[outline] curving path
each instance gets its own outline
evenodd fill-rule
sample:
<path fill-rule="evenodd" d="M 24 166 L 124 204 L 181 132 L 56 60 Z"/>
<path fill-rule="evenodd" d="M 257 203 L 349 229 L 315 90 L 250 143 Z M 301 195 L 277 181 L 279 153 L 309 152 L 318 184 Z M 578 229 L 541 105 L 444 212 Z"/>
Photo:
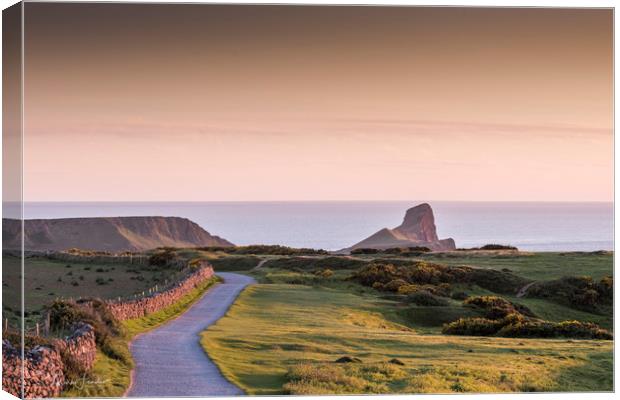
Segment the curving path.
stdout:
<path fill-rule="evenodd" d="M 229 396 L 244 394 L 242 390 L 225 379 L 217 367 L 205 353 L 199 342 L 199 334 L 223 316 L 242 290 L 248 285 L 255 282 L 253 278 L 235 273 L 217 273 L 225 281 L 208 290 L 202 298 L 195 303 L 184 313 L 175 319 L 153 330 L 137 336 L 129 346 L 135 362 L 135 367 L 132 373 L 132 383 L 126 394 L 130 397 Z"/>

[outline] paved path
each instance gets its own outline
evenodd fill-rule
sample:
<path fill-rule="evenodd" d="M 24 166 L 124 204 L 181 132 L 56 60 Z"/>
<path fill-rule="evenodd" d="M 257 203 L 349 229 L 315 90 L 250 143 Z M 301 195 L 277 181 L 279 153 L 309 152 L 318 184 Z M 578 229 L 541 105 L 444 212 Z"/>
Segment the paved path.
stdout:
<path fill-rule="evenodd" d="M 217 273 L 225 281 L 208 290 L 205 295 L 183 314 L 175 319 L 157 328 L 135 338 L 129 346 L 135 362 L 135 368 L 132 375 L 132 384 L 126 395 L 131 397 L 223 396 L 244 395 L 242 391 L 223 377 L 216 366 L 205 353 L 199 342 L 201 332 L 223 316 L 242 290 L 249 284 L 254 283 L 253 278 L 235 273 Z"/>
<path fill-rule="evenodd" d="M 519 298 L 524 297 L 527 292 L 528 289 L 536 283 L 536 281 L 535 281 L 526 285 L 520 289 L 516 296 L 517 297 Z"/>
<path fill-rule="evenodd" d="M 253 271 L 256 270 L 260 269 L 266 262 L 270 261 L 269 257 L 264 259 L 260 260 L 258 264 L 252 269 Z"/>

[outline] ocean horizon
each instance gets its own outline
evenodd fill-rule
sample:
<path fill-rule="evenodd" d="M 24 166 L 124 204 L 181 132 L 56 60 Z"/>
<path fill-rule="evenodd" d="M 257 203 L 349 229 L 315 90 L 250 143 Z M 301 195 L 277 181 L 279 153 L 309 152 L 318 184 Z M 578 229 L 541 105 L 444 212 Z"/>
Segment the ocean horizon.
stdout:
<path fill-rule="evenodd" d="M 215 201 L 211 202 L 24 202 L 24 219 L 53 218 L 137 216 L 172 216 L 188 218 L 212 234 L 222 237 L 238 245 L 269 244 L 337 250 L 350 246 L 383 228 L 393 228 L 401 223 L 407 209 L 424 201 Z M 463 202 L 429 201 L 434 211 L 437 233 L 441 239 L 451 237 L 459 248 L 480 246 L 490 243 L 512 245 L 527 251 L 580 251 L 613 250 L 613 202 Z"/>

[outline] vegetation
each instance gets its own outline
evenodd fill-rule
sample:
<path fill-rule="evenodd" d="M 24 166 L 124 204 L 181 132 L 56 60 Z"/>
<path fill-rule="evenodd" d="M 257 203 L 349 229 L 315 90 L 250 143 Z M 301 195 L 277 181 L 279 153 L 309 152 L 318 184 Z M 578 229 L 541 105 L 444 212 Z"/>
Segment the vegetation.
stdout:
<path fill-rule="evenodd" d="M 350 393 L 421 393 L 547 391 L 612 390 L 612 341 L 573 341 L 550 339 L 522 339 L 498 337 L 474 337 L 441 335 L 439 330 L 429 329 L 425 321 L 417 318 L 405 318 L 398 307 L 400 301 L 383 298 L 382 292 L 341 281 L 326 285 L 312 286 L 275 283 L 262 283 L 246 289 L 224 317 L 202 334 L 201 343 L 226 377 L 252 395 Z M 435 309 L 428 314 L 437 316 L 458 311 L 475 315 L 477 308 L 452 305 L 443 308 L 414 306 L 406 311 L 421 311 Z M 338 363 L 334 361 L 345 356 L 362 362 Z M 405 365 L 387 363 L 393 358 L 397 359 Z"/>
<path fill-rule="evenodd" d="M 379 290 L 398 291 L 400 287 L 409 284 L 429 284 L 433 285 L 459 283 L 470 283 L 500 293 L 514 293 L 530 281 L 508 272 L 486 269 L 481 269 L 464 266 L 451 266 L 423 261 L 413 261 L 399 265 L 382 262 L 377 260 L 353 273 L 352 278 L 364 285 L 373 287 Z"/>
<path fill-rule="evenodd" d="M 488 251 L 495 250 L 514 250 L 514 251 L 518 250 L 518 248 L 513 246 L 508 245 L 494 244 L 487 244 L 485 245 L 480 247 L 476 247 L 465 249 L 457 249 L 461 251 L 476 250 L 490 250 Z"/>
<path fill-rule="evenodd" d="M 586 275 L 581 277 L 564 277 L 560 279 L 549 281 L 539 282 L 528 289 L 527 296 L 549 299 L 572 306 L 579 309 L 591 312 L 604 312 L 612 306 L 613 300 L 613 278 L 610 276 L 603 277 L 598 283 Z"/>
<path fill-rule="evenodd" d="M 326 251 L 321 249 L 299 248 L 293 248 L 285 246 L 275 245 L 251 245 L 247 246 L 229 246 L 231 247 L 218 246 L 200 247 L 195 249 L 210 252 L 223 252 L 228 254 L 243 255 L 247 255 L 251 254 L 256 255 L 272 255 L 287 256 L 310 255 L 325 255 L 330 254 Z"/>
<path fill-rule="evenodd" d="M 292 257 L 271 259 L 264 264 L 262 268 L 274 268 L 295 271 L 312 271 L 318 269 L 323 269 L 327 268 L 333 270 L 356 269 L 368 263 L 365 261 L 348 257 L 328 256 L 330 257 Z"/>
<path fill-rule="evenodd" d="M 26 258 L 24 267 L 26 279 L 24 280 L 25 326 L 31 330 L 35 322 L 40 320 L 44 312 L 44 307 L 58 298 L 67 300 L 85 298 L 115 299 L 119 297 L 127 298 L 140 293 L 158 284 L 175 281 L 183 277 L 186 271 L 176 267 L 172 268 L 155 269 L 146 265 L 130 264 L 102 264 L 71 262 L 70 266 L 64 261 L 50 259 L 43 257 Z M 21 265 L 20 258 L 3 255 L 3 302 L 4 318 L 8 317 L 11 326 L 17 326 L 21 308 Z M 66 272 L 71 272 L 79 279 L 72 279 Z"/>
<path fill-rule="evenodd" d="M 154 328 L 178 316 L 201 297 L 206 290 L 218 281 L 214 278 L 197 287 L 173 305 L 159 311 L 140 318 L 124 321 L 120 323 L 107 316 L 105 306 L 95 306 L 93 311 L 85 311 L 78 305 L 65 305 L 56 307 L 59 311 L 54 319 L 55 326 L 65 326 L 72 321 L 81 319 L 86 312 L 87 322 L 94 323 L 97 339 L 98 351 L 93 369 L 85 379 L 78 379 L 66 390 L 61 394 L 65 397 L 121 397 L 128 387 L 130 382 L 130 373 L 133 368 L 133 361 L 128 347 L 131 339 L 136 335 Z M 102 343 L 100 340 L 101 332 L 107 332 Z M 103 321 L 105 326 L 100 326 Z"/>
<path fill-rule="evenodd" d="M 480 336 L 492 336 L 494 335 L 508 337 L 533 338 L 555 338 L 559 337 L 583 339 L 596 339 L 613 340 L 613 335 L 609 332 L 592 323 L 575 321 L 553 322 L 535 319 L 524 318 L 521 314 L 510 314 L 505 317 L 499 319 L 477 318 L 462 318 L 445 325 L 442 331 L 444 334 L 455 335 Z"/>
<path fill-rule="evenodd" d="M 588 253 L 574 252 L 563 253 L 557 252 L 543 252 L 537 253 L 517 252 L 507 253 L 456 251 L 443 253 L 428 253 L 420 257 L 424 260 L 455 266 L 466 265 L 486 269 L 507 270 L 514 274 L 530 280 L 550 280 L 559 279 L 565 276 L 589 276 L 596 280 L 613 275 L 613 252 L 592 252 Z"/>
<path fill-rule="evenodd" d="M 216 272 L 239 271 L 246 271 L 250 270 L 254 268 L 258 265 L 262 258 L 252 255 L 248 256 L 230 256 L 218 258 L 214 258 L 208 261 L 212 264 Z"/>
<path fill-rule="evenodd" d="M 462 318 L 444 325 L 442 330 L 443 334 L 478 336 L 489 336 L 493 335 L 511 337 L 539 337 L 543 338 L 558 337 L 585 339 L 604 339 L 609 340 L 613 339 L 612 334 L 593 323 L 587 322 L 572 321 L 552 322 L 539 319 L 525 306 L 515 304 L 497 296 L 482 296 L 465 299 L 464 304 L 477 307 L 485 311 L 485 318 L 476 317 Z"/>
<path fill-rule="evenodd" d="M 396 247 L 384 249 L 366 248 L 360 248 L 354 249 L 349 253 L 352 255 L 367 255 L 371 254 L 376 255 L 399 255 L 407 257 L 408 256 L 416 256 L 433 251 L 430 248 L 422 246 L 415 246 L 413 247 Z"/>

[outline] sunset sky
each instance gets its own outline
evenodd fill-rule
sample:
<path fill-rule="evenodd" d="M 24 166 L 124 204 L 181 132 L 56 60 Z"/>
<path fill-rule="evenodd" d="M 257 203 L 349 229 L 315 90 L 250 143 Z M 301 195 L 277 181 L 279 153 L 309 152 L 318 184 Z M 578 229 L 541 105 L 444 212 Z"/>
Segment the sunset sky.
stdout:
<path fill-rule="evenodd" d="M 25 3 L 25 200 L 125 201 L 294 200 L 386 200 L 613 201 L 612 10 L 332 7 L 78 4 Z"/>

